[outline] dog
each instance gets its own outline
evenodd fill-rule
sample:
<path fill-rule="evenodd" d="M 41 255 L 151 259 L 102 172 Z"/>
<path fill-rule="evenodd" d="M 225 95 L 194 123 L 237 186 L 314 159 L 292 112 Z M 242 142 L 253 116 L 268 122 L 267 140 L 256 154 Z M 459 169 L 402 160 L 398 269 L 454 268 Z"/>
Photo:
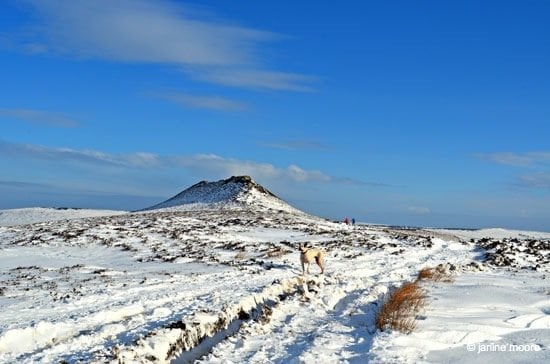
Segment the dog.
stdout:
<path fill-rule="evenodd" d="M 324 258 L 325 252 L 319 249 L 308 247 L 303 243 L 299 245 L 300 255 L 300 259 L 302 267 L 303 275 L 306 271 L 305 266 L 307 263 L 307 273 L 309 274 L 310 263 L 314 260 L 321 270 L 321 274 L 325 273 L 324 272 Z"/>

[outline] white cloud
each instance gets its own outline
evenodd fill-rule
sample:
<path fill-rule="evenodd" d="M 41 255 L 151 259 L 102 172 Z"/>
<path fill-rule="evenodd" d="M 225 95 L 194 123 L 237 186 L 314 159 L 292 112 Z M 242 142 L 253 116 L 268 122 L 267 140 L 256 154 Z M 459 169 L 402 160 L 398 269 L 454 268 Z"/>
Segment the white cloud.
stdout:
<path fill-rule="evenodd" d="M 431 213 L 431 210 L 428 208 L 426 207 L 412 206 L 407 209 L 410 213 L 421 215 L 426 215 Z"/>
<path fill-rule="evenodd" d="M 111 154 L 93 150 L 78 150 L 70 148 L 53 148 L 44 146 L 28 144 L 19 144 L 0 141 L 0 155 L 8 155 L 15 158 L 26 158 L 46 160 L 52 160 L 60 163 L 69 161 L 87 164 L 95 164 L 111 166 L 148 168 L 155 167 L 160 167 L 163 163 L 160 157 L 154 154 L 141 152 L 128 154 Z"/>
<path fill-rule="evenodd" d="M 274 180 L 283 180 L 304 183 L 308 182 L 339 183 L 339 179 L 330 176 L 316 170 L 307 170 L 295 165 L 290 165 L 285 168 L 277 167 L 272 164 L 246 160 L 226 158 L 213 154 L 205 154 L 174 156 L 160 156 L 156 154 L 143 152 L 122 154 L 114 154 L 91 150 L 78 150 L 70 148 L 56 148 L 27 144 L 18 144 L 0 141 L 0 156 L 5 155 L 14 158 L 24 158 L 54 161 L 58 164 L 72 162 L 89 165 L 135 169 L 183 168 L 193 174 L 218 178 L 225 178 L 232 175 L 249 175 L 256 179 L 265 181 Z"/>
<path fill-rule="evenodd" d="M 254 69 L 240 69 L 224 67 L 219 67 L 215 68 L 206 68 L 196 69 L 192 71 L 187 70 L 193 78 L 211 83 L 234 87 L 239 87 L 262 90 L 284 90 L 305 92 L 314 90 L 312 84 L 316 82 L 317 78 L 311 76 L 294 73 L 269 71 Z"/>
<path fill-rule="evenodd" d="M 286 168 L 280 168 L 268 163 L 266 163 L 228 158 L 224 158 L 213 154 L 202 154 L 191 156 L 181 156 L 174 159 L 178 164 L 201 174 L 209 174 L 221 178 L 233 175 L 249 175 L 256 179 L 263 180 L 272 180 L 279 179 L 288 180 L 301 183 L 308 182 L 330 182 L 334 179 L 320 171 L 310 170 L 305 170 L 295 165 L 291 165 Z"/>
<path fill-rule="evenodd" d="M 286 169 L 285 173 L 293 180 L 300 182 L 316 181 L 317 182 L 330 182 L 335 181 L 335 179 L 319 171 L 308 171 L 301 168 L 295 165 L 291 165 Z"/>
<path fill-rule="evenodd" d="M 63 114 L 46 111 L 29 109 L 16 109 L 0 108 L 0 117 L 3 118 L 13 119 L 29 123 L 40 125 L 45 125 L 59 127 L 75 127 L 79 125 L 79 122 Z"/>
<path fill-rule="evenodd" d="M 542 172 L 538 173 L 520 176 L 519 181 L 519 185 L 523 187 L 537 188 L 541 188 L 545 189 L 550 188 L 550 173 L 546 172 Z"/>
<path fill-rule="evenodd" d="M 17 181 L 12 181 L 0 180 L 0 186 L 11 187 L 22 188 L 26 188 L 49 187 L 49 185 L 45 184 L 29 182 Z"/>
<path fill-rule="evenodd" d="M 200 96 L 177 92 L 167 93 L 155 94 L 155 96 L 174 103 L 193 108 L 206 109 L 218 111 L 225 111 L 230 112 L 239 111 L 243 111 L 247 109 L 247 104 L 242 102 L 218 96 Z"/>
<path fill-rule="evenodd" d="M 42 39 L 50 50 L 87 57 L 94 57 L 119 61 L 206 65 L 237 65 L 248 64 L 254 61 L 256 49 L 259 43 L 274 39 L 276 35 L 272 33 L 197 19 L 192 16 L 193 11 L 174 2 L 159 0 L 155 1 L 135 0 L 70 0 L 27 0 L 42 22 L 39 28 L 44 38 Z"/>
<path fill-rule="evenodd" d="M 296 150 L 326 150 L 330 149 L 328 146 L 320 142 L 312 140 L 289 140 L 291 141 L 273 142 L 261 142 L 257 144 L 268 148 L 272 148 L 276 149 L 293 151 Z"/>
<path fill-rule="evenodd" d="M 499 164 L 523 168 L 530 168 L 534 173 L 525 174 L 518 176 L 514 184 L 521 187 L 546 189 L 550 187 L 550 173 L 548 169 L 550 166 L 550 151 L 538 151 L 536 152 L 515 153 L 509 152 L 505 152 L 482 155 L 480 155 L 481 158 Z"/>
<path fill-rule="evenodd" d="M 539 164 L 550 163 L 550 152 L 546 151 L 541 151 L 539 152 L 513 153 L 514 152 L 501 152 L 489 154 L 479 154 L 480 158 L 499 164 L 512 166 L 519 167 L 530 167 Z"/>
<path fill-rule="evenodd" d="M 183 69 L 191 77 L 199 80 L 226 86 L 256 89 L 302 91 L 310 91 L 313 77 L 299 74 L 266 70 L 266 60 L 259 55 L 267 53 L 263 49 L 267 43 L 282 39 L 283 36 L 270 32 L 240 26 L 221 20 L 217 17 L 196 11 L 190 6 L 177 1 L 159 0 L 154 1 L 140 0 L 23 0 L 34 12 L 38 23 L 31 28 L 35 30 L 29 38 L 19 42 L 30 54 L 51 52 L 84 58 L 93 58 L 124 62 L 156 63 L 173 65 Z"/>

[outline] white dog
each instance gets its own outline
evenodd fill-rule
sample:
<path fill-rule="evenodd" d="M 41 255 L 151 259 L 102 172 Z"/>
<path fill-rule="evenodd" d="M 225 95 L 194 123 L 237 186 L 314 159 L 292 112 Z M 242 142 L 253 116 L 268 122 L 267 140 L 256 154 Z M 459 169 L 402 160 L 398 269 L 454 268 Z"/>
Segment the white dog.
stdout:
<path fill-rule="evenodd" d="M 300 259 L 302 267 L 303 275 L 306 271 L 305 266 L 307 263 L 307 271 L 308 275 L 311 262 L 314 260 L 321 270 L 321 274 L 325 273 L 324 272 L 324 257 L 325 253 L 322 250 L 314 248 L 306 247 L 305 244 L 300 244 L 299 248 L 300 252 Z"/>

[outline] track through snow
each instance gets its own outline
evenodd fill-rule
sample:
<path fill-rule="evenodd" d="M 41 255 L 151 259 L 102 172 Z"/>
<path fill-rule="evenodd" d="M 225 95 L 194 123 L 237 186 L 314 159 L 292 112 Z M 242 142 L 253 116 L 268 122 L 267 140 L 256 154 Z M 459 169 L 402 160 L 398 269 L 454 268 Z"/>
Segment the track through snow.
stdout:
<path fill-rule="evenodd" d="M 529 249 L 524 249 L 522 241 L 514 242 L 517 251 L 501 251 L 510 259 L 528 263 L 530 251 L 535 249 L 540 271 L 527 273 L 519 268 L 497 268 L 479 262 L 486 256 L 475 241 L 462 241 L 448 232 L 391 229 L 383 227 L 351 226 L 327 221 L 294 210 L 232 205 L 197 211 L 176 209 L 51 222 L 0 228 L 0 363 L 77 362 L 133 362 L 138 363 L 198 360 L 205 363 L 252 362 L 298 363 L 337 362 L 446 362 L 446 357 L 455 358 L 467 341 L 454 339 L 467 335 L 474 339 L 475 328 L 485 325 L 493 336 L 477 336 L 479 340 L 509 340 L 520 343 L 533 332 L 541 351 L 533 360 L 547 359 L 550 334 L 550 310 L 548 281 L 542 279 L 547 273 L 547 240 L 538 244 L 528 241 Z M 449 262 L 457 267 L 457 284 L 432 285 L 429 289 L 432 300 L 417 331 L 409 336 L 397 333 L 381 333 L 373 327 L 375 313 L 384 294 L 404 281 L 414 279 L 420 268 Z M 308 242 L 327 251 L 326 275 L 317 275 L 318 267 L 312 266 L 312 274 L 302 278 L 297 248 L 299 242 Z M 462 326 L 467 313 L 458 309 L 465 289 L 471 294 L 470 307 L 478 310 L 479 321 Z M 479 298 L 485 286 L 500 285 L 505 295 L 495 295 L 490 307 Z M 513 315 L 491 315 L 493 305 L 514 310 Z M 441 318 L 446 307 L 453 307 L 453 322 L 447 322 Z M 491 261 L 498 262 L 499 244 L 491 242 Z M 530 299 L 526 307 L 510 292 L 519 292 Z M 527 292 L 515 289 L 526 278 L 531 283 Z M 448 339 L 437 341 L 437 332 L 448 332 Z M 406 351 L 400 343 L 409 338 L 411 347 Z M 480 287 L 466 285 L 475 276 Z M 492 281 L 486 276 L 500 272 Z"/>
<path fill-rule="evenodd" d="M 420 265 L 436 263 L 437 255 L 448 249 L 449 245 L 435 238 L 435 243 L 431 249 L 427 250 L 417 246 L 410 246 L 408 252 L 416 258 L 407 261 L 399 254 L 393 254 L 386 252 L 372 252 L 363 259 L 332 261 L 331 272 L 326 277 L 320 276 L 320 283 L 305 292 L 302 296 L 283 301 L 273 309 L 270 319 L 262 322 L 245 323 L 238 333 L 217 346 L 200 362 L 209 363 L 243 362 L 252 363 L 300 363 L 339 362 L 366 363 L 370 358 L 369 352 L 375 331 L 374 320 L 381 299 L 390 287 L 414 278 Z M 451 260 L 460 260 L 472 254 L 469 248 L 459 243 L 452 243 L 451 251 L 458 252 Z M 379 236 L 380 242 L 385 242 L 386 237 Z"/>
<path fill-rule="evenodd" d="M 274 362 L 278 363 L 309 362 L 340 362 L 345 359 L 355 358 L 362 360 L 367 352 L 374 328 L 371 327 L 378 297 L 384 290 L 365 290 L 361 289 L 345 292 L 337 281 L 332 283 L 327 278 L 328 282 L 321 286 L 318 293 L 309 293 L 309 299 L 288 299 L 275 306 L 269 318 L 265 321 L 245 323 L 238 334 L 217 346 L 202 362 L 238 362 L 257 363 Z"/>

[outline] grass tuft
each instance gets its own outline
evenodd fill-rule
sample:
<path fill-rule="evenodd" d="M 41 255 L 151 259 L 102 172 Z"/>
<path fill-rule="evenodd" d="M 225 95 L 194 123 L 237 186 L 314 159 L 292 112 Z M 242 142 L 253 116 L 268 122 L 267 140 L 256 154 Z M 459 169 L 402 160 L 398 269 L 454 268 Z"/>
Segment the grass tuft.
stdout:
<path fill-rule="evenodd" d="M 245 251 L 241 251 L 241 252 L 236 253 L 234 257 L 234 260 L 245 260 L 247 257 L 247 255 Z"/>
<path fill-rule="evenodd" d="M 381 308 L 377 314 L 375 321 L 376 327 L 382 331 L 389 329 L 396 330 L 406 333 L 412 332 L 416 327 L 416 323 L 415 319 L 420 310 L 426 306 L 426 294 L 420 285 L 422 281 L 453 282 L 453 276 L 451 271 L 454 270 L 453 266 L 441 264 L 434 268 L 426 267 L 419 271 L 417 278 L 414 282 L 406 282 L 389 294 L 386 298 Z"/>
<path fill-rule="evenodd" d="M 417 281 L 413 282 L 407 282 L 389 294 L 378 314 L 376 318 L 376 327 L 383 331 L 387 329 L 397 330 L 406 333 L 412 332 L 416 327 L 415 315 L 426 305 L 426 296 L 424 292 Z"/>
<path fill-rule="evenodd" d="M 419 271 L 417 279 L 418 281 L 426 280 L 438 282 L 440 281 L 445 282 L 453 282 L 453 276 L 443 265 L 439 265 L 435 268 L 427 267 Z"/>

